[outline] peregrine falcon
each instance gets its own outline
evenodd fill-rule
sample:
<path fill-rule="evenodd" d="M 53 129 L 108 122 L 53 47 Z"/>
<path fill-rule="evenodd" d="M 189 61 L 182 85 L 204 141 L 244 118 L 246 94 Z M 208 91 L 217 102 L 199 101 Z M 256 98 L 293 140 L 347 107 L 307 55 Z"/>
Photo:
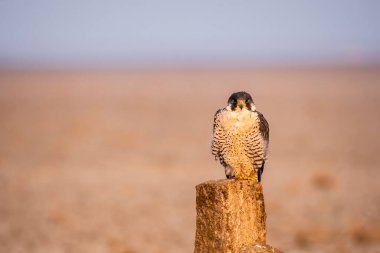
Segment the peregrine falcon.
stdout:
<path fill-rule="evenodd" d="M 250 94 L 243 92 L 232 93 L 228 100 L 228 103 L 226 107 L 218 110 L 215 114 L 213 128 L 213 137 L 211 146 L 212 152 L 216 159 L 224 166 L 226 177 L 229 178 L 252 180 L 256 182 L 260 182 L 264 167 L 265 162 L 267 158 L 269 137 L 269 127 L 268 123 L 262 114 L 258 112 Z"/>

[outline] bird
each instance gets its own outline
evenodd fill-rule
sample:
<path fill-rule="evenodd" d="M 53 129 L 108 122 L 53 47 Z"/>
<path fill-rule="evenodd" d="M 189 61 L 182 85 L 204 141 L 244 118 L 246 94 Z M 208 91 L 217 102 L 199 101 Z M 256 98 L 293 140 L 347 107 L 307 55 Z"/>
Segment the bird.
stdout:
<path fill-rule="evenodd" d="M 227 106 L 216 111 L 214 116 L 213 131 L 213 135 L 211 145 L 211 150 L 214 157 L 224 166 L 226 178 L 240 180 L 251 180 L 255 182 L 261 182 L 262 174 L 264 170 L 264 166 L 268 156 L 269 132 L 269 124 L 262 114 L 256 110 L 256 106 L 250 94 L 246 92 L 242 91 L 231 94 L 228 100 Z"/>

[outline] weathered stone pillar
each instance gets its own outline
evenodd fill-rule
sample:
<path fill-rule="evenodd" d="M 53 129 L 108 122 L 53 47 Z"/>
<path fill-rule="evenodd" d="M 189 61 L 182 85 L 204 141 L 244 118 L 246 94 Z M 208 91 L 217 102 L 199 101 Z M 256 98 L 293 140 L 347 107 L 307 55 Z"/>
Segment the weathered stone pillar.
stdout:
<path fill-rule="evenodd" d="M 242 251 L 247 252 L 255 252 L 253 247 L 256 245 L 265 245 L 266 241 L 266 230 L 265 226 L 266 216 L 262 188 L 261 184 L 246 180 L 218 180 L 216 181 L 209 181 L 196 186 L 196 209 L 197 213 L 196 224 L 195 249 L 195 253 L 209 253 L 238 252 Z M 263 249 L 260 246 L 256 249 Z"/>

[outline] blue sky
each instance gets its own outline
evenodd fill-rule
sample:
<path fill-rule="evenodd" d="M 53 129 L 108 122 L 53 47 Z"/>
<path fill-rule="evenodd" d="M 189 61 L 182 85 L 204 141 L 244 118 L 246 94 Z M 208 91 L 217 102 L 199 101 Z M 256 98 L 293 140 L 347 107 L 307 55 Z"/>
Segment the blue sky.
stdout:
<path fill-rule="evenodd" d="M 31 1 L 0 0 L 0 64 L 88 64 L 92 65 L 123 64 L 131 65 L 194 64 L 287 64 L 354 63 L 380 62 L 380 1 L 345 1 L 341 0 L 329 1 L 254 1 L 250 0 L 224 1 L 173 1 L 86 1 L 82 0 L 50 1 L 35 0 Z"/>

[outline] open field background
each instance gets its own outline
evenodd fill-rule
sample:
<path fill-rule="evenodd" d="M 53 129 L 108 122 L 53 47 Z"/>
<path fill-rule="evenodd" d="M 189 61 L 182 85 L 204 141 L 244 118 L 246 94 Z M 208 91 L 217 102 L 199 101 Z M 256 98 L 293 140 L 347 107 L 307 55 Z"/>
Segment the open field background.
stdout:
<path fill-rule="evenodd" d="M 195 232 L 195 185 L 204 181 L 224 177 L 224 171 L 210 154 L 209 145 L 211 136 L 213 115 L 218 108 L 224 107 L 228 97 L 233 91 L 244 90 L 252 94 L 258 108 L 270 123 L 270 156 L 263 178 L 267 215 L 268 243 L 287 252 L 380 252 L 380 68 L 360 69 L 221 71 L 110 71 L 0 72 L 0 252 L 15 253 L 103 252 L 118 253 L 139 253 L 192 252 Z"/>

